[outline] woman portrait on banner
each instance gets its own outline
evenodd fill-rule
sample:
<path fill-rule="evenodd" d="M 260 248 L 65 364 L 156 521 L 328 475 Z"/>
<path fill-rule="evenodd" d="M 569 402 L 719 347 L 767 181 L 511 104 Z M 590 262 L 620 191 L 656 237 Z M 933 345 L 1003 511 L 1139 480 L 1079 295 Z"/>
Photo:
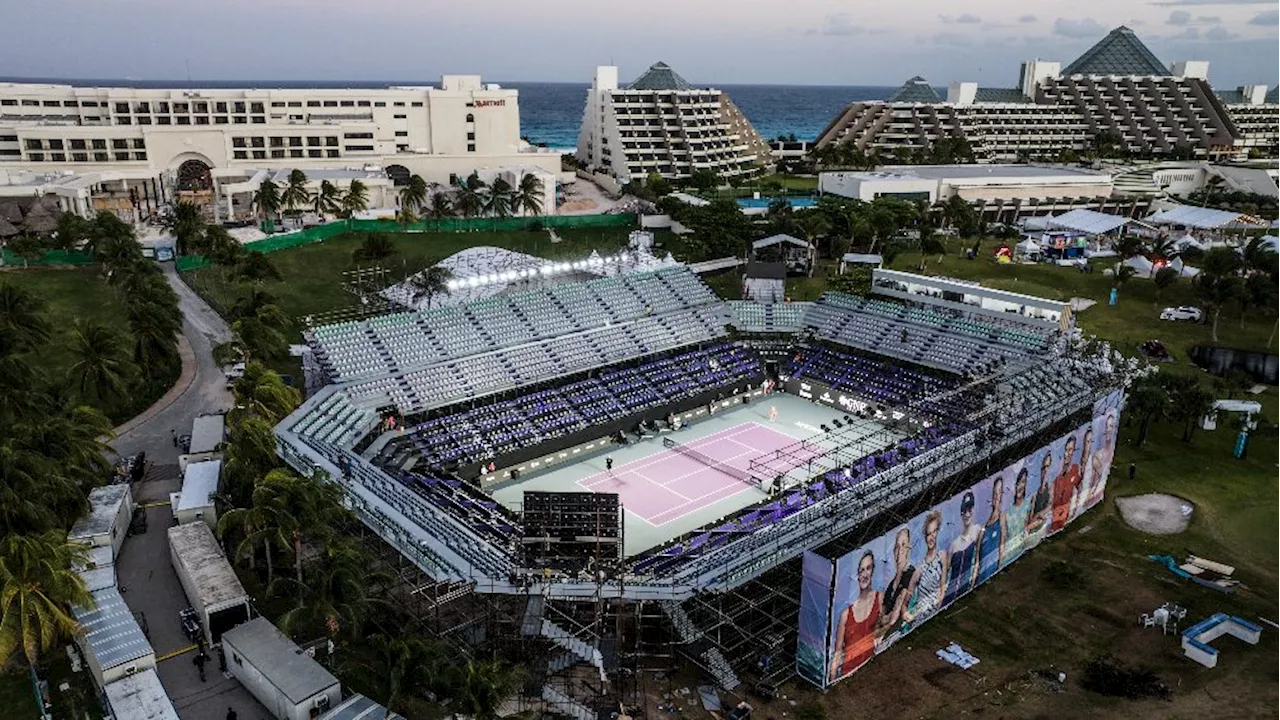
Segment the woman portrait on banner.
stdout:
<path fill-rule="evenodd" d="M 972 491 L 965 491 L 961 499 L 959 508 L 960 518 L 960 531 L 949 547 L 947 562 L 948 567 L 947 588 L 943 603 L 944 607 L 966 593 L 974 586 L 978 571 L 978 550 L 983 527 L 973 521 L 976 510 L 976 500 Z"/>
<path fill-rule="evenodd" d="M 1079 464 L 1074 462 L 1077 440 L 1074 433 L 1066 437 L 1060 471 L 1052 486 L 1052 505 L 1050 534 L 1055 533 L 1064 528 L 1071 518 L 1071 508 L 1081 488 L 1081 473 Z"/>
<path fill-rule="evenodd" d="M 1029 475 L 1025 458 L 1011 466 L 1007 471 L 1014 475 L 1013 494 L 1009 507 L 1004 514 L 1005 528 L 1004 545 L 1001 552 L 1001 567 L 1008 564 L 1020 557 L 1024 549 L 1031 513 L 1032 502 L 1028 494 Z"/>
<path fill-rule="evenodd" d="M 1085 509 L 1091 508 L 1101 500 L 1104 494 L 1105 486 L 1114 457 L 1114 452 L 1116 441 L 1116 410 L 1110 408 L 1101 421 L 1102 431 L 1098 441 L 1098 449 L 1094 452 L 1090 461 L 1091 470 L 1083 504 Z"/>
<path fill-rule="evenodd" d="M 940 608 L 945 594 L 947 573 L 946 558 L 938 546 L 942 525 L 942 513 L 935 508 L 926 513 L 922 529 L 926 550 L 917 573 L 916 584 L 903 616 L 904 623 L 913 626 L 928 618 Z"/>
<path fill-rule="evenodd" d="M 881 614 L 882 594 L 872 587 L 875 569 L 875 560 L 873 551 L 867 548 L 859 559 L 854 580 L 858 591 L 857 598 L 842 611 L 836 631 L 834 656 L 830 670 L 830 680 L 834 681 L 851 673 L 874 656 L 875 648 L 875 629 Z"/>
<path fill-rule="evenodd" d="M 911 534 L 908 526 L 903 526 L 894 536 L 894 574 L 890 579 L 883 592 L 883 601 L 881 615 L 876 628 L 876 646 L 877 652 L 889 646 L 903 634 L 909 601 L 918 584 L 919 574 L 910 561 L 911 545 Z"/>
<path fill-rule="evenodd" d="M 1028 518 L 1024 543 L 1024 550 L 1034 548 L 1047 534 L 1050 523 L 1050 514 L 1052 507 L 1052 489 L 1055 476 L 1053 468 L 1053 456 L 1052 445 L 1044 448 L 1038 467 L 1040 471 L 1037 488 L 1032 504 L 1031 512 Z"/>
<path fill-rule="evenodd" d="M 1072 499 L 1068 522 L 1074 519 L 1087 508 L 1088 490 L 1091 486 L 1094 469 L 1093 461 L 1094 447 L 1094 433 L 1092 421 L 1085 425 L 1081 441 L 1080 460 L 1078 464 L 1081 472 L 1081 482 Z"/>
<path fill-rule="evenodd" d="M 1002 556 L 1004 545 L 1004 539 L 1008 533 L 1002 507 L 1004 494 L 1004 476 L 1003 471 L 992 478 L 991 495 L 991 509 L 983 526 L 978 545 L 978 570 L 976 584 L 981 584 L 997 572 L 1002 565 Z"/>

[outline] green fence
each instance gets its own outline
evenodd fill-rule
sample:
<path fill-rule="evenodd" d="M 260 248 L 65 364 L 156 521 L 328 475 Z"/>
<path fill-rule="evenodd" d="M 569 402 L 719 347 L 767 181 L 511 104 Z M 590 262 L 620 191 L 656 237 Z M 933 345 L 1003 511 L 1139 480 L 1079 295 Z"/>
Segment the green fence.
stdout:
<path fill-rule="evenodd" d="M 39 258 L 25 258 L 6 249 L 0 249 L 0 263 L 5 267 L 36 267 L 59 266 L 80 266 L 91 265 L 94 261 L 92 255 L 84 251 L 72 250 L 44 250 Z"/>
<path fill-rule="evenodd" d="M 244 244 L 246 250 L 268 253 L 322 241 L 346 233 L 391 233 L 503 231 L 521 231 L 547 228 L 556 229 L 638 227 L 638 217 L 634 214 L 596 214 L 575 216 L 541 216 L 498 218 L 452 218 L 441 220 L 421 220 L 408 225 L 390 220 L 343 220 L 291 233 L 276 235 Z M 178 259 L 176 265 L 179 271 L 195 270 L 209 265 L 209 261 L 201 255 L 187 255 Z"/>

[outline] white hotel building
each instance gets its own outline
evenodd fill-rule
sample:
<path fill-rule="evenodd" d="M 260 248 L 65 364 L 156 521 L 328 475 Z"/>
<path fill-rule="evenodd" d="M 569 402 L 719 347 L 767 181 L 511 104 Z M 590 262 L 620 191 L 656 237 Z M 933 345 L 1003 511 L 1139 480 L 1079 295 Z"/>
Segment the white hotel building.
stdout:
<path fill-rule="evenodd" d="M 8 167 L 36 173 L 162 172 L 179 190 L 209 190 L 213 171 L 273 168 L 382 168 L 399 185 L 412 173 L 442 185 L 476 170 L 516 166 L 536 166 L 557 174 L 560 170 L 559 154 L 533 151 L 521 140 L 517 91 L 481 82 L 480 76 L 446 75 L 439 86 L 392 87 L 381 89 L 151 89 L 40 84 L 0 83 L 0 169 Z"/>
<path fill-rule="evenodd" d="M 657 63 L 626 87 L 619 87 L 617 66 L 598 66 L 587 100 L 575 156 L 592 171 L 608 175 L 623 185 L 632 181 L 641 181 L 655 173 L 669 179 L 688 179 L 696 170 L 709 169 L 722 178 L 753 175 L 763 166 L 772 162 L 771 149 L 724 92 L 711 88 L 695 88 L 664 63 Z"/>

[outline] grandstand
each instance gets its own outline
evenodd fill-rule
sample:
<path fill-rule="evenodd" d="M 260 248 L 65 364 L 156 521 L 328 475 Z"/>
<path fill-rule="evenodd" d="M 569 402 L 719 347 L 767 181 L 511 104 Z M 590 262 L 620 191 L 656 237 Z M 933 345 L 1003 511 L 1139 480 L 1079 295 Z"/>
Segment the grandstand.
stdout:
<path fill-rule="evenodd" d="M 785 572 L 803 553 L 853 533 L 967 476 L 970 470 L 1041 439 L 1047 430 L 1089 412 L 1114 382 L 1107 362 L 1073 356 L 1058 325 L 1021 322 L 924 297 L 882 299 L 827 293 L 815 304 L 722 302 L 694 273 L 680 266 L 547 284 L 465 303 L 315 328 L 306 337 L 331 381 L 276 428 L 281 455 L 295 470 L 336 480 L 365 524 L 434 583 L 486 596 L 538 598 L 537 618 L 560 602 L 580 609 L 594 600 L 660 601 L 666 621 L 681 627 L 704 597 L 729 598 L 771 571 Z M 536 491 L 568 503 L 588 492 L 617 498 L 618 514 L 576 534 L 609 540 L 587 565 L 555 554 L 555 539 L 540 538 L 537 553 L 526 552 L 524 494 Z M 695 655 L 726 687 L 738 682 L 725 655 L 699 644 Z M 529 632 L 568 648 L 567 629 L 545 619 L 527 624 Z M 599 626 L 583 621 L 580 640 L 599 649 Z M 585 662 L 598 663 L 595 653 L 567 650 Z M 682 627 L 680 638 L 703 638 L 698 628 Z"/>

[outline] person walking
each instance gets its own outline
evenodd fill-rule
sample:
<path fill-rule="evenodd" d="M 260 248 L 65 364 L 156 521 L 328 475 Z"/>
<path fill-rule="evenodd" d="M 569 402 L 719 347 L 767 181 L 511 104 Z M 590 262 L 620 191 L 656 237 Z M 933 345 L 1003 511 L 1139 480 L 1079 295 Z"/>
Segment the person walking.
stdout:
<path fill-rule="evenodd" d="M 1128 479 L 1131 481 L 1135 479 L 1136 473 L 1136 463 L 1130 462 L 1128 469 Z"/>
<path fill-rule="evenodd" d="M 778 413 L 776 407 L 777 406 L 770 406 L 769 413 L 769 419 L 771 423 L 776 422 Z"/>
<path fill-rule="evenodd" d="M 229 707 L 226 716 L 226 720 L 237 720 L 238 716 L 236 712 L 233 708 Z"/>
<path fill-rule="evenodd" d="M 200 649 L 193 659 L 193 664 L 195 664 L 198 670 L 199 676 L 202 682 L 206 682 L 205 664 L 207 660 L 207 657 L 203 649 Z"/>
<path fill-rule="evenodd" d="M 613 460 L 611 456 L 607 456 L 605 459 L 606 471 L 612 473 L 613 464 Z"/>

